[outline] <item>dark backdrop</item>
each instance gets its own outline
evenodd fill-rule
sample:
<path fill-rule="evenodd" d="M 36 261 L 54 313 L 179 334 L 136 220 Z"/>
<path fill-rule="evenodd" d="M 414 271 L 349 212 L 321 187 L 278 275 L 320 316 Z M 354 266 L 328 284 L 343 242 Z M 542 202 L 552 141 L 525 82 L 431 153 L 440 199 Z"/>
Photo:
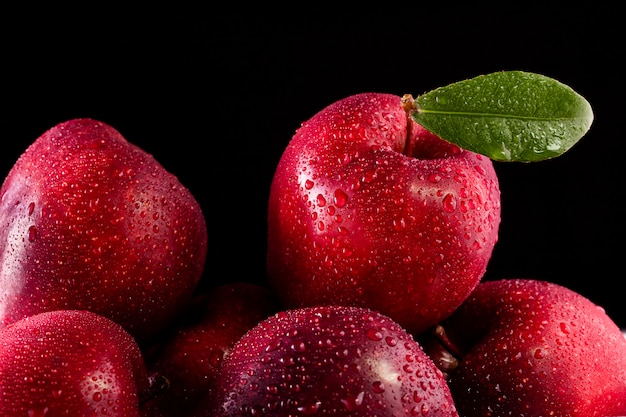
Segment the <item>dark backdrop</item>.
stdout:
<path fill-rule="evenodd" d="M 1 15 L 1 51 L 0 176 L 5 175 L 22 151 L 44 131 L 56 124 L 76 117 L 93 117 L 115 126 L 126 138 L 147 150 L 191 189 L 204 209 L 208 224 L 209 252 L 201 289 L 231 280 L 265 281 L 266 203 L 272 174 L 282 151 L 300 123 L 331 102 L 357 92 L 375 91 L 415 95 L 459 80 L 494 71 L 515 69 L 542 73 L 568 84 L 588 99 L 594 108 L 595 120 L 590 132 L 569 152 L 554 160 L 533 164 L 496 163 L 502 190 L 502 218 L 500 237 L 485 278 L 520 277 L 543 279 L 566 285 L 604 306 L 620 325 L 626 326 L 626 315 L 622 293 L 625 229 L 623 199 L 626 169 L 620 151 L 623 140 L 624 104 L 624 52 L 618 11 L 593 5 L 573 9 L 523 4 L 492 10 L 475 6 L 447 7 L 402 5 L 402 9 L 340 12 L 333 10 L 271 13 L 246 10 L 246 14 L 166 7 L 139 11 L 100 9 L 39 9 Z"/>

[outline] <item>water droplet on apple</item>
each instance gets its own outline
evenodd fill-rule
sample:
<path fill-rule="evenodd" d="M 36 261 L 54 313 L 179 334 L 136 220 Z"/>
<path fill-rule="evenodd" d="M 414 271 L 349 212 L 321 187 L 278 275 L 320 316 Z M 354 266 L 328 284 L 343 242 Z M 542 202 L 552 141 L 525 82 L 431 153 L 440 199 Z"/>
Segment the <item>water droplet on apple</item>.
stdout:
<path fill-rule="evenodd" d="M 398 341 L 394 338 L 390 336 L 389 336 L 385 338 L 385 342 L 390 346 L 396 346 L 397 342 Z"/>
<path fill-rule="evenodd" d="M 28 207 L 28 214 L 29 216 L 33 214 L 35 207 L 35 203 L 33 202 L 31 202 Z"/>
<path fill-rule="evenodd" d="M 371 328 L 366 331 L 366 336 L 371 340 L 375 341 L 379 341 L 383 339 L 383 335 L 380 331 L 376 329 Z"/>
<path fill-rule="evenodd" d="M 445 212 L 452 213 L 456 208 L 457 204 L 455 196 L 453 194 L 447 193 L 443 199 L 443 207 Z"/>
<path fill-rule="evenodd" d="M 534 352 L 534 355 L 533 355 L 535 359 L 542 359 L 545 357 L 545 353 L 541 348 L 537 348 Z"/>
<path fill-rule="evenodd" d="M 37 233 L 36 228 L 33 224 L 33 226 L 30 226 L 28 230 L 28 239 L 30 242 L 34 242 L 36 240 L 37 236 Z"/>
<path fill-rule="evenodd" d="M 317 199 L 316 197 L 317 205 L 320 207 L 324 207 L 326 204 L 326 200 L 322 194 L 318 194 Z"/>
<path fill-rule="evenodd" d="M 441 179 L 441 175 L 434 173 L 433 173 L 429 175 L 428 180 L 432 183 L 438 183 Z"/>
<path fill-rule="evenodd" d="M 305 189 L 310 190 L 313 188 L 314 184 L 313 180 L 307 179 L 304 185 Z"/>
<path fill-rule="evenodd" d="M 423 401 L 423 398 L 417 390 L 413 392 L 413 401 L 417 403 L 419 403 Z"/>
<path fill-rule="evenodd" d="M 385 390 L 385 386 L 383 382 L 379 381 L 375 381 L 372 385 L 373 392 L 379 394 L 383 393 Z"/>
<path fill-rule="evenodd" d="M 348 411 L 355 411 L 359 408 L 363 401 L 364 395 L 364 391 L 360 391 L 356 396 L 352 397 L 348 397 L 341 400 L 341 401 L 345 407 Z"/>
<path fill-rule="evenodd" d="M 344 207 L 348 200 L 348 196 L 343 190 L 339 189 L 336 189 L 334 193 L 334 204 L 339 208 L 340 208 Z"/>

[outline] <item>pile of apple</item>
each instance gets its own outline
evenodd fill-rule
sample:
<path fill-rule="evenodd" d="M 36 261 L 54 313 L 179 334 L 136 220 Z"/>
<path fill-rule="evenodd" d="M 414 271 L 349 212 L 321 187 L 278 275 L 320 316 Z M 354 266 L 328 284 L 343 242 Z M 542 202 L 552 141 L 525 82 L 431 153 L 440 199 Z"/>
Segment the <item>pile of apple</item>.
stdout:
<path fill-rule="evenodd" d="M 433 416 L 607 417 L 626 415 L 626 337 L 602 308 L 580 294 L 554 283 L 523 278 L 482 281 L 498 237 L 501 210 L 499 184 L 493 161 L 531 162 L 553 158 L 568 150 L 589 130 L 593 117 L 589 104 L 569 87 L 547 77 L 525 72 L 499 72 L 456 83 L 416 97 L 379 93 L 356 94 L 333 103 L 302 124 L 288 144 L 276 168 L 268 199 L 267 286 L 238 281 L 196 292 L 208 251 L 207 228 L 201 207 L 187 188 L 145 151 L 127 141 L 115 128 L 94 119 L 74 119 L 56 125 L 36 139 L 17 160 L 0 188 L 0 417 L 113 416 L 135 417 L 336 416 L 368 417 Z"/>

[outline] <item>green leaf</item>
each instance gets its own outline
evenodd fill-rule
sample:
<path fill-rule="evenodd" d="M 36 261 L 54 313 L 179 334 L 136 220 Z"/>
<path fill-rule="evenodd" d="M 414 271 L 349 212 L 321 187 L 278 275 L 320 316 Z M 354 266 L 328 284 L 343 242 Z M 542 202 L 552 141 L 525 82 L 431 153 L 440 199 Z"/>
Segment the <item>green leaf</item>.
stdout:
<path fill-rule="evenodd" d="M 571 88 L 551 78 L 533 73 L 518 71 L 503 71 L 480 76 L 433 90 L 417 97 L 414 102 L 417 109 L 413 114 L 414 120 L 428 130 L 448 141 L 456 144 L 465 149 L 482 154 L 496 161 L 532 162 L 554 158 L 569 150 L 590 128 L 594 117 L 590 104 Z"/>

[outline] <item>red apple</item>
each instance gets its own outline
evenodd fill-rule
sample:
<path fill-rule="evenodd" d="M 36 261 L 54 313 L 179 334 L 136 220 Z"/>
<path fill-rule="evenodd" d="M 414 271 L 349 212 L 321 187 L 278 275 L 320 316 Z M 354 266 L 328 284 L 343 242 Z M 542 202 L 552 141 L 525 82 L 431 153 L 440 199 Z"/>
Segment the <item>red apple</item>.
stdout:
<path fill-rule="evenodd" d="M 121 324 L 140 341 L 147 339 L 169 322 L 191 296 L 202 273 L 207 249 L 207 232 L 203 212 L 191 192 L 149 154 L 126 140 L 118 131 L 104 123 L 90 119 L 74 119 L 55 126 L 36 139 L 17 160 L 0 188 L 0 327 L 37 313 L 60 309 L 86 309 L 103 315 Z"/>
<path fill-rule="evenodd" d="M 287 308 L 335 304 L 368 307 L 386 314 L 415 335 L 452 313 L 470 293 L 483 277 L 497 239 L 500 220 L 500 194 L 498 181 L 491 159 L 465 150 L 430 133 L 414 122 L 403 106 L 401 97 L 392 94 L 364 93 L 348 97 L 332 104 L 315 115 L 298 129 L 286 148 L 276 168 L 269 194 L 267 263 L 269 282 Z"/>
<path fill-rule="evenodd" d="M 437 328 L 438 337 L 421 340 L 427 352 L 448 375 L 450 388 L 460 414 L 475 416 L 550 416 L 591 417 L 626 416 L 626 341 L 619 328 L 602 308 L 576 292 L 554 283 L 525 279 L 510 279 L 482 282 L 467 300 L 446 320 Z"/>
<path fill-rule="evenodd" d="M 149 390 L 149 380 L 140 350 L 134 339 L 118 324 L 104 317 L 88 311 L 65 311 L 59 310 L 37 314 L 18 321 L 0 330 L 0 417 L 108 416 L 130 417 L 144 415 L 140 413 L 140 395 Z"/>
<path fill-rule="evenodd" d="M 197 415 L 204 416 L 236 417 L 269 415 L 277 417 L 302 416 L 370 417 L 375 416 L 458 416 L 443 375 L 413 338 L 395 322 L 383 315 L 365 308 L 333 306 L 322 306 L 283 311 L 264 320 L 244 335 L 223 360 L 213 390 Z"/>
<path fill-rule="evenodd" d="M 155 374 L 165 377 L 169 382 L 169 390 L 163 392 L 154 400 L 163 417 L 176 417 L 189 414 L 211 389 L 217 374 L 219 365 L 239 338 L 262 320 L 279 311 L 279 305 L 274 295 L 268 288 L 255 284 L 243 282 L 224 283 L 196 296 L 172 326 L 173 331 L 164 341 L 164 345 L 158 352 L 153 364 L 149 364 L 149 369 Z"/>

